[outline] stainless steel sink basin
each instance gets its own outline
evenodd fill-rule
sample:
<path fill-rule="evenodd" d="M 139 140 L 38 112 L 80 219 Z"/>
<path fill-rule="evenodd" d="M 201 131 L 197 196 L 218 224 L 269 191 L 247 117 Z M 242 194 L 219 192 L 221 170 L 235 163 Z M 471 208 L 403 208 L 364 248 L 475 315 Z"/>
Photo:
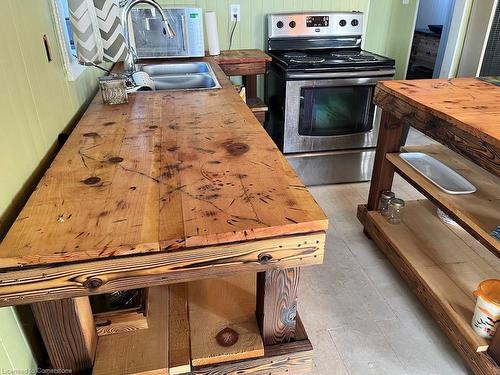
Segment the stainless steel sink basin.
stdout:
<path fill-rule="evenodd" d="M 213 89 L 218 87 L 218 84 L 210 74 L 202 73 L 196 73 L 198 74 L 180 75 L 166 75 L 154 77 L 155 76 L 151 77 L 155 85 L 156 90 L 182 90 L 205 89 Z"/>
<path fill-rule="evenodd" d="M 177 63 L 155 64 L 145 65 L 141 66 L 141 70 L 147 73 L 151 76 L 155 76 L 169 74 L 182 74 L 205 73 L 210 72 L 210 68 L 208 64 L 203 62 L 194 62 L 190 63 Z"/>
<path fill-rule="evenodd" d="M 191 63 L 176 63 L 154 64 L 141 65 L 140 69 L 149 75 L 154 82 L 156 90 L 205 90 L 216 89 L 221 87 L 210 65 L 205 62 L 193 62 Z"/>

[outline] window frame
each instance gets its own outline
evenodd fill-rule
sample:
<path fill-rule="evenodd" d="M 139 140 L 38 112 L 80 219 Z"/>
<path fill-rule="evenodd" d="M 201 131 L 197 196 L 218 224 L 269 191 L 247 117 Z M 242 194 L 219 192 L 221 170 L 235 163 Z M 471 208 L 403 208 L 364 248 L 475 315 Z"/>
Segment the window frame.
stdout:
<path fill-rule="evenodd" d="M 69 38 L 66 27 L 66 22 L 62 8 L 62 1 L 68 1 L 66 0 L 50 0 L 55 28 L 56 33 L 64 67 L 69 81 L 76 81 L 79 76 L 86 70 L 87 66 L 80 64 L 77 58 L 73 56 Z"/>

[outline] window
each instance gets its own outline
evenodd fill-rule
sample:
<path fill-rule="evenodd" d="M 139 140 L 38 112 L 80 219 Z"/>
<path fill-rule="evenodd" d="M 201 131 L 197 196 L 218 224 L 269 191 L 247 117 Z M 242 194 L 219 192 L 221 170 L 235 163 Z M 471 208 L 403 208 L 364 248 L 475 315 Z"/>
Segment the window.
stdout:
<path fill-rule="evenodd" d="M 63 59 L 63 63 L 69 80 L 72 81 L 76 80 L 81 73 L 86 69 L 86 66 L 80 65 L 76 57 L 76 48 L 73 40 L 73 36 L 69 13 L 69 9 L 67 0 L 51 0 L 57 35 Z"/>

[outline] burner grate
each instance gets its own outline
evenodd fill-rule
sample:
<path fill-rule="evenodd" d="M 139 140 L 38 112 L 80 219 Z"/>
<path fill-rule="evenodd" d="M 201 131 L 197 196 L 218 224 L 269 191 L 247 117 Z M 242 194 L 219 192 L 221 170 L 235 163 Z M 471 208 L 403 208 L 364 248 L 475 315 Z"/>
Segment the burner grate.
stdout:
<path fill-rule="evenodd" d="M 291 58 L 302 57 L 306 57 L 307 55 L 307 54 L 302 52 L 290 51 L 292 52 L 287 52 L 283 54 L 284 57 Z"/>
<path fill-rule="evenodd" d="M 343 51 L 335 51 L 330 53 L 331 56 L 339 58 L 352 56 L 355 55 L 359 55 L 360 51 L 356 50 L 355 51 L 351 50 L 347 50 Z"/>
<path fill-rule="evenodd" d="M 294 57 L 290 59 L 291 62 L 298 63 L 321 63 L 325 61 L 325 59 L 321 57 L 315 56 L 305 56 L 301 57 Z"/>

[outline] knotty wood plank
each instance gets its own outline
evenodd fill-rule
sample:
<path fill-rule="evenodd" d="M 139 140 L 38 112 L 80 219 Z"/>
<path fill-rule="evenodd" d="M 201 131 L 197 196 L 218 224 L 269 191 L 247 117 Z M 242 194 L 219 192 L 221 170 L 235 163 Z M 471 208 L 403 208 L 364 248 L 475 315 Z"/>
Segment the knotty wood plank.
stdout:
<path fill-rule="evenodd" d="M 169 303 L 168 286 L 151 287 L 149 292 L 150 306 L 148 320 L 149 328 L 115 335 L 101 336 L 98 341 L 93 371 L 94 375 L 130 374 L 149 373 L 168 375 L 168 327 L 169 323 L 168 310 Z"/>
<path fill-rule="evenodd" d="M 500 178 L 489 173 L 480 167 L 443 146 L 439 145 L 428 145 L 430 146 L 404 147 L 405 152 L 423 152 L 442 162 L 470 181 L 477 189 L 476 193 L 464 195 L 451 195 L 442 191 L 416 171 L 396 154 L 388 154 L 387 159 L 395 166 L 397 171 L 415 186 L 420 191 L 437 203 L 444 206 L 444 210 L 463 226 L 478 240 L 498 257 L 500 257 L 500 241 L 489 235 L 500 222 Z"/>
<path fill-rule="evenodd" d="M 111 115 L 100 124 L 101 130 L 96 129 L 97 125 L 92 125 L 92 131 L 76 129 L 57 158 L 47 172 L 18 218 L 11 231 L 0 245 L 0 268 L 44 263 L 74 261 L 144 252 L 158 251 L 158 221 L 153 219 L 158 216 L 158 185 L 155 181 L 159 155 L 155 155 L 159 140 L 159 129 L 149 129 L 149 119 L 134 120 L 132 124 L 127 117 L 120 122 Z"/>
<path fill-rule="evenodd" d="M 392 226 L 376 212 L 368 212 L 363 217 L 364 209 L 358 211 L 365 228 L 378 246 L 398 270 L 417 296 L 435 318 L 452 343 L 476 374 L 496 374 L 499 368 L 483 353 L 477 352 L 487 350 L 488 342 L 476 335 L 470 326 L 475 300 L 472 292 L 481 280 L 498 276 L 496 269 L 488 264 L 458 236 L 439 220 L 435 212 L 435 207 L 427 201 L 407 202 L 406 212 L 402 224 Z M 459 263 L 462 268 L 459 272 L 453 267 Z"/>
<path fill-rule="evenodd" d="M 173 250 L 180 251 L 199 246 L 208 246 L 247 240 L 326 230 L 327 218 L 247 106 L 241 100 L 217 65 L 212 65 L 222 86 L 221 90 L 203 91 L 139 93 L 131 95 L 128 104 L 106 107 L 97 96 L 40 183 L 0 246 L 0 270 L 48 264 L 115 258 L 121 256 Z"/>
<path fill-rule="evenodd" d="M 169 352 L 169 375 L 183 374 L 191 371 L 190 335 L 188 300 L 188 283 L 178 283 L 169 286 L 169 344 L 168 348 Z"/>
<path fill-rule="evenodd" d="M 242 359 L 264 356 L 264 347 L 255 316 L 256 290 L 256 273 L 245 273 L 230 277 L 195 281 L 189 283 L 189 313 L 191 329 L 191 358 L 193 366 L 197 366 Z"/>
<path fill-rule="evenodd" d="M 193 375 L 227 375 L 250 374 L 270 374 L 274 375 L 301 374 L 310 374 L 313 369 L 312 345 L 308 339 L 269 346 L 265 346 L 264 350 L 265 354 L 261 358 L 231 362 L 216 365 L 195 367 L 191 373 Z"/>
<path fill-rule="evenodd" d="M 118 314 L 112 315 L 105 319 L 96 319 L 96 329 L 98 336 L 102 336 L 116 334 L 138 330 L 148 328 L 147 317 L 141 314 L 137 313 L 122 313 Z"/>
<path fill-rule="evenodd" d="M 238 272 L 251 271 L 255 272 L 278 267 L 296 267 L 322 263 L 325 243 L 325 232 L 319 232 L 306 235 L 297 235 L 231 244 L 198 248 L 182 251 L 156 253 L 137 256 L 112 258 L 79 263 L 61 264 L 0 273 L 0 307 L 68 297 L 107 293 L 117 290 L 123 290 L 188 281 L 196 279 L 230 275 Z"/>
<path fill-rule="evenodd" d="M 31 305 L 32 310 L 38 327 L 50 359 L 51 364 L 54 369 L 68 369 L 77 374 L 86 374 L 93 365 L 97 342 L 97 338 L 91 309 L 88 297 L 80 297 L 78 298 L 36 303 Z"/>
<path fill-rule="evenodd" d="M 375 94 L 375 103 L 382 108 L 398 118 L 403 119 L 414 127 L 496 175 L 500 177 L 500 108 L 498 104 L 500 97 L 500 87 L 479 80 L 475 78 L 458 78 L 449 80 L 386 81 L 378 84 Z"/>
<path fill-rule="evenodd" d="M 256 314 L 264 343 L 266 345 L 270 345 L 288 342 L 295 337 L 297 310 L 297 292 L 300 275 L 300 268 L 290 268 L 265 271 L 258 274 L 257 285 L 257 307 Z"/>
<path fill-rule="evenodd" d="M 498 366 L 500 366 L 500 331 L 497 331 L 489 346 L 488 351 L 488 353 Z"/>
<path fill-rule="evenodd" d="M 197 103 L 192 100 L 192 93 L 182 93 L 164 95 L 166 107 L 182 108 L 175 116 L 165 117 L 162 127 L 162 148 L 163 182 L 160 188 L 161 200 L 181 200 L 182 214 L 168 210 L 160 210 L 160 247 L 171 250 L 187 247 L 246 240 L 314 230 L 324 230 L 327 223 L 320 208 L 297 177 L 270 138 L 261 136 L 263 130 L 251 112 L 233 91 L 231 96 L 214 93 L 207 102 Z M 173 217 L 183 217 L 184 235 L 180 239 L 172 235 L 168 222 Z M 199 105 L 206 105 L 208 111 L 203 115 L 195 114 Z M 221 117 L 220 108 L 224 108 L 225 112 Z"/>
<path fill-rule="evenodd" d="M 233 64 L 247 63 L 268 62 L 272 60 L 271 57 L 261 50 L 255 49 L 240 49 L 236 50 L 227 50 L 221 51 L 221 54 L 212 58 L 220 65 Z"/>

